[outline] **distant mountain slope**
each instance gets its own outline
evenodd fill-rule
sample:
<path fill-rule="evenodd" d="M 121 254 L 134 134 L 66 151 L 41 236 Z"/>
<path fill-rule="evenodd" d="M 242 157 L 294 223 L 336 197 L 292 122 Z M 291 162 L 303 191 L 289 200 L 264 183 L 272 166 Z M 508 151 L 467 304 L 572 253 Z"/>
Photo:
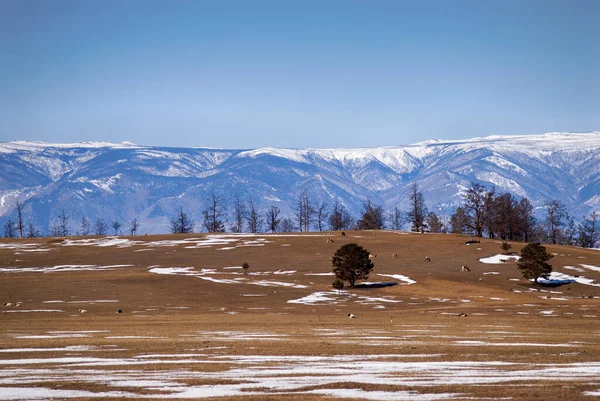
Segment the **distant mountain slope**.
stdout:
<path fill-rule="evenodd" d="M 71 229 L 75 232 L 83 215 L 94 221 L 98 216 L 108 221 L 116 219 L 124 223 L 139 215 L 142 233 L 167 232 L 169 220 L 181 206 L 196 222 L 199 231 L 202 211 L 210 194 L 214 193 L 225 199 L 229 210 L 235 196 L 253 200 L 262 211 L 272 204 L 278 204 L 284 215 L 291 216 L 299 195 L 306 190 L 314 201 L 331 203 L 337 198 L 357 217 L 363 203 L 367 198 L 389 210 L 395 206 L 407 210 L 407 194 L 411 183 L 418 182 L 430 209 L 448 216 L 462 200 L 461 193 L 473 180 L 500 191 L 528 197 L 535 206 L 542 206 L 547 200 L 558 199 L 565 203 L 570 213 L 578 217 L 600 208 L 600 132 L 586 133 L 555 133 L 533 136 L 496 136 L 453 141 L 429 141 L 407 146 L 354 149 L 277 149 L 231 150 L 192 148 L 173 148 L 104 143 L 54 144 L 23 142 L 0 143 L 0 223 L 14 215 L 16 199 L 23 201 L 26 222 L 32 221 L 46 233 L 54 218 L 63 208 L 69 212 Z"/>

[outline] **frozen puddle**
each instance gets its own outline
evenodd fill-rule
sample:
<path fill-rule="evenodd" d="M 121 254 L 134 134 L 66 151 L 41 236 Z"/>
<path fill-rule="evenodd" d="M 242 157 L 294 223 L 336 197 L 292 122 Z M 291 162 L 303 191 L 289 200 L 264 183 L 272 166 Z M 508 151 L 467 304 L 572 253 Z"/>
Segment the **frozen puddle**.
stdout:
<path fill-rule="evenodd" d="M 469 394 L 469 389 L 485 386 L 496 389 L 525 382 L 530 386 L 546 386 L 549 382 L 587 384 L 596 384 L 600 371 L 600 362 L 553 364 L 526 364 L 501 361 L 469 361 L 432 360 L 429 355 L 391 354 L 307 356 L 299 355 L 228 355 L 221 349 L 204 349 L 199 353 L 137 355 L 132 357 L 103 357 L 16 358 L 3 360 L 0 364 L 0 400 L 43 400 L 77 398 L 150 399 L 205 399 L 223 397 L 273 398 L 289 396 L 299 399 L 313 395 L 320 395 L 330 398 L 348 398 L 368 400 L 401 400 L 422 401 L 476 399 Z M 463 393 L 438 391 L 449 386 L 464 386 Z M 52 383 L 70 383 L 75 390 L 53 388 Z M 214 365 L 223 366 L 214 371 Z"/>

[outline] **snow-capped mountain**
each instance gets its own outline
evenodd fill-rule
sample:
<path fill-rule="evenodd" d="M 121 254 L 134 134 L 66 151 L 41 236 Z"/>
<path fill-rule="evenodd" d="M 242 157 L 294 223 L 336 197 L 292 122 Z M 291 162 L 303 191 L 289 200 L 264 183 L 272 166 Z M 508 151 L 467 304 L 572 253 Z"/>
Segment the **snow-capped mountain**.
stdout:
<path fill-rule="evenodd" d="M 14 216 L 17 198 L 24 204 L 25 223 L 32 222 L 45 233 L 63 208 L 69 213 L 72 232 L 77 231 L 81 218 L 85 216 L 92 221 L 99 217 L 106 221 L 119 220 L 125 224 L 138 215 L 143 233 L 168 232 L 169 220 L 181 207 L 197 222 L 196 227 L 200 230 L 201 213 L 212 193 L 224 199 L 229 211 L 236 195 L 243 200 L 251 200 L 263 211 L 273 203 L 281 208 L 282 214 L 290 217 L 301 193 L 307 190 L 313 202 L 327 202 L 330 206 L 334 199 L 339 199 L 354 216 L 358 217 L 364 200 L 369 199 L 389 210 L 396 206 L 404 210 L 408 209 L 407 195 L 411 184 L 417 181 L 429 209 L 449 216 L 462 201 L 462 193 L 473 181 L 495 188 L 497 192 L 510 192 L 519 197 L 525 196 L 537 207 L 552 199 L 563 201 L 571 215 L 578 218 L 600 208 L 600 132 L 585 133 L 555 133 L 533 136 L 497 136 L 451 141 L 428 141 L 412 145 L 356 149 L 285 149 L 267 148 L 248 150 L 236 150 L 140 146 L 125 142 L 120 144 L 104 143 L 54 144 L 18 141 L 0 144 L 0 223 Z"/>

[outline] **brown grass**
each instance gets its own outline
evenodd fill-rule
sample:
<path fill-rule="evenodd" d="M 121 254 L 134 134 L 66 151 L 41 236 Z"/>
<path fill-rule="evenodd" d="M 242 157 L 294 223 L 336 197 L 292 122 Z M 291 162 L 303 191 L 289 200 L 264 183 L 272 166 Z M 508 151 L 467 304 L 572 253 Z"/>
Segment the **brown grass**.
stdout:
<path fill-rule="evenodd" d="M 219 245 L 189 249 L 190 244 L 152 248 L 143 243 L 131 247 L 63 246 L 63 239 L 1 240 L 0 244 L 35 243 L 51 251 L 39 252 L 0 248 L 0 268 L 50 267 L 60 265 L 134 265 L 102 271 L 0 273 L 0 302 L 23 302 L 18 308 L 0 306 L 0 325 L 0 349 L 61 347 L 80 345 L 97 347 L 95 351 L 48 351 L 0 353 L 0 361 L 34 358 L 90 357 L 101 358 L 139 358 L 145 355 L 202 354 L 185 363 L 146 364 L 100 367 L 110 372 L 127 371 L 142 375 L 157 372 L 188 370 L 196 373 L 229 372 L 248 365 L 235 363 L 235 358 L 251 355 L 276 356 L 326 356 L 333 361 L 345 355 L 403 355 L 394 362 L 511 362 L 499 369 L 504 372 L 542 369 L 545 364 L 600 363 L 600 287 L 575 283 L 555 288 L 536 287 L 521 278 L 514 261 L 497 265 L 481 264 L 478 259 L 501 253 L 501 241 L 482 239 L 480 244 L 464 245 L 468 237 L 449 235 L 426 235 L 363 231 L 341 236 L 338 232 L 295 236 L 262 235 L 268 242 L 262 246 Z M 417 385 L 407 384 L 428 374 L 418 371 L 391 374 L 406 379 L 405 384 L 370 383 L 348 376 L 346 380 L 324 385 L 318 383 L 287 392 L 257 387 L 263 394 L 226 396 L 225 399 L 296 400 L 324 399 L 329 396 L 302 392 L 319 389 L 362 389 L 366 391 L 412 391 L 425 394 L 452 393 L 461 394 L 452 399 L 574 400 L 587 399 L 583 391 L 600 391 L 600 379 L 571 380 L 569 376 L 547 380 L 513 379 L 506 382 Z M 343 244 L 355 242 L 378 255 L 370 281 L 394 281 L 376 274 L 401 274 L 416 280 L 417 284 L 378 288 L 348 289 L 357 296 L 397 299 L 399 303 L 358 303 L 356 297 L 337 304 L 309 305 L 287 303 L 317 291 L 331 291 L 333 277 L 306 274 L 331 272 L 330 256 Z M 211 277 L 261 279 L 305 285 L 309 288 L 268 287 L 246 284 L 222 284 L 182 275 L 160 275 L 148 272 L 149 265 L 165 267 L 186 267 L 218 269 Z M 169 394 L 152 388 L 71 380 L 68 375 L 46 382 L 26 381 L 16 384 L 0 384 L 0 396 L 2 387 L 38 387 L 85 390 L 94 392 L 124 390 L 139 394 Z M 550 261 L 555 270 L 594 279 L 600 284 L 600 273 L 590 270 L 579 272 L 563 268 L 583 264 L 600 266 L 600 251 L 548 245 L 547 250 L 557 255 Z M 189 387 L 250 382 L 251 377 L 197 377 L 172 379 Z M 141 242 L 205 238 L 196 234 L 184 236 L 149 236 L 130 238 Z M 224 332 L 273 335 L 266 339 L 234 339 Z M 255 274 L 279 270 L 296 270 L 295 274 L 259 276 Z M 507 345 L 511 343 L 571 344 L 567 347 L 544 347 L 537 345 Z M 251 264 L 248 274 L 222 267 L 239 266 L 244 262 Z M 90 332 L 84 337 L 65 337 L 54 332 Z M 504 345 L 462 345 L 457 341 L 479 341 Z M 61 309 L 65 312 L 11 312 L 15 310 Z M 261 363 L 259 368 L 283 366 L 283 361 Z M 33 367 L 56 369 L 54 361 Z M 95 369 L 90 367 L 59 366 L 64 369 Z M 12 370 L 16 365 L 0 365 L 0 370 Z M 512 251 L 519 251 L 524 244 L 513 243 Z M 54 336 L 54 338 L 19 338 L 23 336 Z M 461 265 L 468 265 L 472 272 L 461 272 Z M 542 314 L 554 309 L 554 317 Z M 348 320 L 348 312 L 358 316 Z M 118 301 L 89 303 L 93 300 Z M 108 395 L 105 400 L 122 398 Z"/>

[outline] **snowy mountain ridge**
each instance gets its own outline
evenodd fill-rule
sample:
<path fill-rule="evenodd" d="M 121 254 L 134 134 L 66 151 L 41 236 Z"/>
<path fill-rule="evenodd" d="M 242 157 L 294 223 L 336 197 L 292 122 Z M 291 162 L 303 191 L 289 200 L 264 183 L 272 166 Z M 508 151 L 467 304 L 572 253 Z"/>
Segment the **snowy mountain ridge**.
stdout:
<path fill-rule="evenodd" d="M 178 148 L 136 145 L 131 143 L 90 142 L 67 144 L 19 141 L 0 143 L 0 222 L 14 215 L 16 200 L 20 199 L 30 220 L 46 232 L 57 214 L 64 208 L 70 211 L 73 232 L 81 218 L 129 221 L 135 216 L 139 217 L 144 233 L 167 232 L 169 219 L 181 206 L 198 222 L 201 218 L 201 211 L 211 193 L 219 195 L 229 207 L 236 196 L 251 200 L 263 210 L 275 203 L 285 216 L 291 216 L 299 194 L 307 190 L 315 202 L 331 203 L 337 198 L 358 218 L 363 201 L 370 199 L 390 210 L 396 206 L 406 210 L 406 197 L 411 184 L 417 181 L 430 209 L 447 217 L 462 200 L 461 195 L 473 180 L 499 191 L 527 197 L 539 208 L 548 200 L 557 199 L 566 204 L 570 213 L 578 217 L 600 208 L 600 131 L 587 133 L 552 133 L 528 136 L 493 136 L 460 140 L 431 140 L 411 145 L 348 149 L 285 149 L 281 148 L 239 149 Z"/>

